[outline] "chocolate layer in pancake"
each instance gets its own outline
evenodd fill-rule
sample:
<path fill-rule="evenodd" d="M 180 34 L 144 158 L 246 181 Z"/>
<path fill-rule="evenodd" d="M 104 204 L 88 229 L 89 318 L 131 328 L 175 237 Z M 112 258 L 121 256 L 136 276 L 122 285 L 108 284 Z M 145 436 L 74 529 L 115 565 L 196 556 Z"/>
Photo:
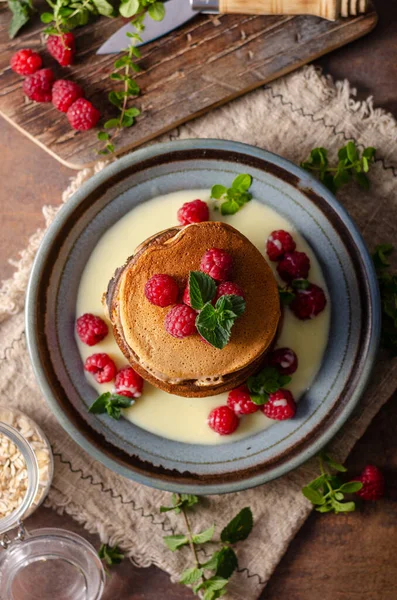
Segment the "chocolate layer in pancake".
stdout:
<path fill-rule="evenodd" d="M 105 298 L 116 341 L 132 367 L 151 383 L 167 392 L 189 397 L 200 397 L 212 395 L 234 388 L 244 382 L 248 376 L 260 367 L 275 337 L 280 318 L 279 296 L 276 281 L 270 268 L 257 248 L 241 233 L 229 225 L 218 222 L 205 222 L 182 227 L 175 227 L 162 232 L 143 243 L 110 282 Z M 224 349 L 218 350 L 203 342 L 198 334 L 180 339 L 175 338 L 168 334 L 164 327 L 164 319 L 170 307 L 162 308 L 153 305 L 145 298 L 144 287 L 149 278 L 158 273 L 166 273 L 175 278 L 179 284 L 182 293 L 190 271 L 199 270 L 200 260 L 204 253 L 212 247 L 224 249 L 233 256 L 234 270 L 232 279 L 244 290 L 246 299 L 246 311 L 234 324 L 230 341 Z"/>

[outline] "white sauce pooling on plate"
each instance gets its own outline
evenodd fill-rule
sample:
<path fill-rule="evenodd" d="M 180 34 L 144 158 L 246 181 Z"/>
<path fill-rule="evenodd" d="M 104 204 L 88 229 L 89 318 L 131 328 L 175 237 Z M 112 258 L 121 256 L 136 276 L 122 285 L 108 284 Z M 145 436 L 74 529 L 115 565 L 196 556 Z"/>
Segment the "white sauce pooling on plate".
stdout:
<path fill-rule="evenodd" d="M 103 316 L 102 295 L 114 273 L 134 252 L 136 247 L 149 237 L 176 224 L 177 220 L 177 211 L 183 203 L 198 198 L 210 202 L 209 190 L 188 190 L 161 196 L 139 205 L 113 225 L 103 236 L 92 253 L 83 272 L 79 288 L 76 309 L 76 317 L 88 312 Z M 265 429 L 276 422 L 266 418 L 261 411 L 242 417 L 237 432 L 228 436 L 219 436 L 207 426 L 207 418 L 212 408 L 226 403 L 227 393 L 205 398 L 186 398 L 166 393 L 145 382 L 143 394 L 130 409 L 125 410 L 123 416 L 138 426 L 163 437 L 183 442 L 203 444 L 217 444 L 235 441 Z M 311 321 L 300 321 L 287 309 L 284 314 L 283 327 L 277 343 L 277 347 L 291 347 L 298 356 L 299 366 L 288 387 L 297 400 L 310 385 L 319 369 L 327 342 L 330 318 L 330 310 L 328 305 L 322 313 Z M 285 218 L 256 200 L 251 200 L 238 214 L 223 218 L 219 212 L 211 212 L 211 219 L 227 222 L 247 236 L 266 257 L 265 248 L 266 240 L 273 230 L 284 229 L 292 233 L 297 244 L 297 250 L 306 252 L 311 262 L 309 280 L 326 289 L 325 282 L 317 259 L 304 239 Z M 89 347 L 76 339 L 83 361 L 93 353 L 104 352 L 109 354 L 119 369 L 127 363 L 110 332 L 106 339 L 93 347 Z M 87 374 L 90 384 L 100 393 L 113 390 L 113 383 L 99 385 L 91 375 Z M 273 270 L 277 264 L 269 262 Z"/>

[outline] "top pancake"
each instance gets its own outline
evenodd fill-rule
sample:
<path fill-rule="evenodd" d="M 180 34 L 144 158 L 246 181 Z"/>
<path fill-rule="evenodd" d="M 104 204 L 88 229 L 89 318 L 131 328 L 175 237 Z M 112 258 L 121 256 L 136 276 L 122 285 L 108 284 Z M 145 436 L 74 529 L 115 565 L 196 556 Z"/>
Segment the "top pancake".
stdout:
<path fill-rule="evenodd" d="M 218 222 L 204 222 L 186 226 L 182 228 L 175 227 L 152 238 L 142 245 L 119 273 L 117 284 L 117 297 L 112 299 L 117 305 L 119 335 L 121 326 L 124 341 L 143 367 L 162 381 L 176 384 L 189 380 L 196 380 L 199 385 L 213 384 L 227 375 L 244 369 L 263 355 L 274 339 L 280 317 L 279 293 L 273 273 L 258 249 L 243 235 L 231 226 Z M 230 341 L 224 349 L 218 350 L 203 342 L 198 334 L 181 339 L 174 338 L 164 329 L 164 319 L 170 307 L 162 308 L 152 305 L 145 297 L 144 290 L 146 282 L 155 274 L 166 273 L 177 280 L 182 293 L 190 271 L 199 270 L 202 255 L 212 247 L 222 248 L 232 255 L 234 263 L 233 281 L 243 288 L 246 296 L 246 311 L 234 324 Z M 114 316 L 114 308 L 109 307 Z"/>

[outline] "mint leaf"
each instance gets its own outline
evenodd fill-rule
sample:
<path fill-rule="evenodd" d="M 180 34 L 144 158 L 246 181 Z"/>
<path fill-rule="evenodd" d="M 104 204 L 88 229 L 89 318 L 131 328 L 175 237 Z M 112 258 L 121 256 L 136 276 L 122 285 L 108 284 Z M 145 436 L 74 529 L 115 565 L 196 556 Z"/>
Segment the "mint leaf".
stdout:
<path fill-rule="evenodd" d="M 98 397 L 94 402 L 88 409 L 90 413 L 95 414 L 103 414 L 107 413 L 111 417 L 117 420 L 120 419 L 121 413 L 121 408 L 127 408 L 133 405 L 136 402 L 131 398 L 117 394 L 113 394 L 109 392 L 105 392 L 105 393 Z"/>
<path fill-rule="evenodd" d="M 99 15 L 110 17 L 115 15 L 115 11 L 112 5 L 106 0 L 92 0 L 92 2 L 96 9 Z"/>
<path fill-rule="evenodd" d="M 360 490 L 362 489 L 363 485 L 360 481 L 353 481 L 346 483 L 342 484 L 340 488 L 339 488 L 341 492 L 346 493 L 355 493 Z"/>
<path fill-rule="evenodd" d="M 206 303 L 196 318 L 196 326 L 200 335 L 214 347 L 218 349 L 222 349 L 226 346 L 230 339 L 232 328 L 236 319 L 244 313 L 245 309 L 245 302 L 243 298 L 235 295 L 226 295 L 219 298 L 214 308 L 210 302 Z"/>
<path fill-rule="evenodd" d="M 230 199 L 226 201 L 221 205 L 221 214 L 224 215 L 233 215 L 237 213 L 240 210 L 241 206 L 237 201 L 233 199 Z"/>
<path fill-rule="evenodd" d="M 310 282 L 306 279 L 296 279 L 291 282 L 291 286 L 293 289 L 300 290 L 306 290 L 310 286 Z"/>
<path fill-rule="evenodd" d="M 215 575 L 227 579 L 229 579 L 238 566 L 238 562 L 237 557 L 233 549 L 229 547 L 224 547 L 216 553 L 216 560 L 217 564 L 215 568 Z"/>
<path fill-rule="evenodd" d="M 109 566 L 116 564 L 120 564 L 124 558 L 124 554 L 120 550 L 118 546 L 112 547 L 106 544 L 102 544 L 98 552 L 99 559 L 106 561 L 104 562 Z"/>
<path fill-rule="evenodd" d="M 120 3 L 119 11 L 122 16 L 126 18 L 130 18 L 136 14 L 137 14 L 140 8 L 140 5 L 139 0 L 126 0 L 124 1 L 122 0 L 121 5 Z"/>
<path fill-rule="evenodd" d="M 295 297 L 295 293 L 291 291 L 286 288 L 281 288 L 283 287 L 278 286 L 278 290 L 280 299 L 280 302 L 284 305 L 288 306 L 292 302 Z"/>
<path fill-rule="evenodd" d="M 353 163 L 354 162 L 358 159 L 358 152 L 355 144 L 351 141 L 350 140 L 347 144 L 346 149 L 348 159 Z"/>
<path fill-rule="evenodd" d="M 218 322 L 216 309 L 211 303 L 207 303 L 202 309 L 198 316 L 196 320 L 196 325 L 199 330 L 199 327 L 212 331 L 216 328 Z"/>
<path fill-rule="evenodd" d="M 307 486 L 302 489 L 303 496 L 304 495 L 312 504 L 316 505 L 320 505 L 324 504 L 325 501 L 322 494 L 318 492 L 314 489 L 308 486 Z"/>
<path fill-rule="evenodd" d="M 156 21 L 160 21 L 164 18 L 165 14 L 165 10 L 163 2 L 154 2 L 153 4 L 149 5 L 148 10 L 149 15 L 152 19 Z"/>
<path fill-rule="evenodd" d="M 336 462 L 329 454 L 325 453 L 321 453 L 320 455 L 323 460 L 333 469 L 339 472 L 345 472 L 348 470 L 344 466 Z"/>
<path fill-rule="evenodd" d="M 9 28 L 9 36 L 12 40 L 24 25 L 28 23 L 35 10 L 31 1 L 32 0 L 8 0 L 7 4 L 9 8 L 12 13 L 12 17 L 11 22 Z"/>
<path fill-rule="evenodd" d="M 234 313 L 237 317 L 241 316 L 245 312 L 246 304 L 245 300 L 241 296 L 233 295 L 225 295 L 218 299 L 215 308 L 218 310 L 221 305 L 223 311 L 230 311 Z"/>
<path fill-rule="evenodd" d="M 186 585 L 191 585 L 201 578 L 203 574 L 203 570 L 195 567 L 187 569 L 181 574 L 181 576 L 179 582 Z"/>
<path fill-rule="evenodd" d="M 247 192 L 250 187 L 252 182 L 252 178 L 250 175 L 246 174 L 241 174 L 236 177 L 232 183 L 231 189 L 236 190 L 237 190 L 241 192 Z"/>
<path fill-rule="evenodd" d="M 194 543 L 197 544 L 203 544 L 211 540 L 213 536 L 215 529 L 215 525 L 212 525 L 211 527 L 202 532 L 198 534 L 193 534 L 192 538 Z"/>
<path fill-rule="evenodd" d="M 201 326 L 202 325 L 196 321 L 196 326 L 199 333 L 208 343 L 217 349 L 222 350 L 228 343 L 230 339 L 230 328 L 228 329 L 217 324 L 213 330 L 211 330 Z"/>
<path fill-rule="evenodd" d="M 244 540 L 249 536 L 253 526 L 253 517 L 251 509 L 249 507 L 245 507 L 237 514 L 221 532 L 221 538 L 222 542 L 233 543 Z"/>
<path fill-rule="evenodd" d="M 183 546 L 189 543 L 188 539 L 185 535 L 179 534 L 176 535 L 166 536 L 163 539 L 168 548 L 173 552 L 177 550 Z"/>
<path fill-rule="evenodd" d="M 199 271 L 191 271 L 189 275 L 189 280 L 188 280 L 190 303 L 193 309 L 198 310 L 203 309 L 204 305 L 212 300 L 216 292 L 216 285 L 214 280 L 208 275 Z"/>
<path fill-rule="evenodd" d="M 211 197 L 215 199 L 219 199 L 224 195 L 226 194 L 227 190 L 228 189 L 224 186 L 222 185 L 214 185 L 211 189 Z"/>

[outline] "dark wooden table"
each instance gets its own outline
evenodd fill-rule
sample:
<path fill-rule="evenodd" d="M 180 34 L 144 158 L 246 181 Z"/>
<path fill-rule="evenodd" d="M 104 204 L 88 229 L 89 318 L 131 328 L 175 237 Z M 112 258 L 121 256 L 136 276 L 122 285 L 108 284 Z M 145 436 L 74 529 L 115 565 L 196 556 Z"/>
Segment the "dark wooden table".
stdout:
<path fill-rule="evenodd" d="M 367 462 L 373 462 L 385 471 L 388 487 L 387 497 L 380 502 L 363 506 L 360 510 L 347 516 L 340 516 L 312 514 L 292 543 L 261 598 L 270 600 L 397 600 L 397 512 L 395 503 L 397 496 L 397 393 L 380 412 L 364 436 L 357 444 L 348 461 L 351 471 L 359 471 Z M 6 259 L 16 256 L 19 249 L 25 246 L 30 235 L 43 224 L 41 208 L 44 204 L 56 204 L 74 173 L 61 165 L 2 120 L 0 130 L 0 142 L 2 146 L 0 208 L 2 231 L 0 242 L 0 280 L 13 272 Z M 336 79 L 347 78 L 358 90 L 358 98 L 373 95 L 376 106 L 382 106 L 397 116 L 397 0 L 374 0 L 380 15 L 379 25 L 370 35 L 316 62 Z M 104 600 L 157 600 L 161 596 L 168 600 L 180 600 L 192 598 L 191 592 L 183 587 L 170 584 L 168 576 L 156 568 L 138 569 L 126 561 L 112 570 Z M 29 521 L 28 527 L 58 526 L 78 532 L 99 548 L 99 538 L 88 534 L 69 517 L 57 515 L 42 507 Z"/>

